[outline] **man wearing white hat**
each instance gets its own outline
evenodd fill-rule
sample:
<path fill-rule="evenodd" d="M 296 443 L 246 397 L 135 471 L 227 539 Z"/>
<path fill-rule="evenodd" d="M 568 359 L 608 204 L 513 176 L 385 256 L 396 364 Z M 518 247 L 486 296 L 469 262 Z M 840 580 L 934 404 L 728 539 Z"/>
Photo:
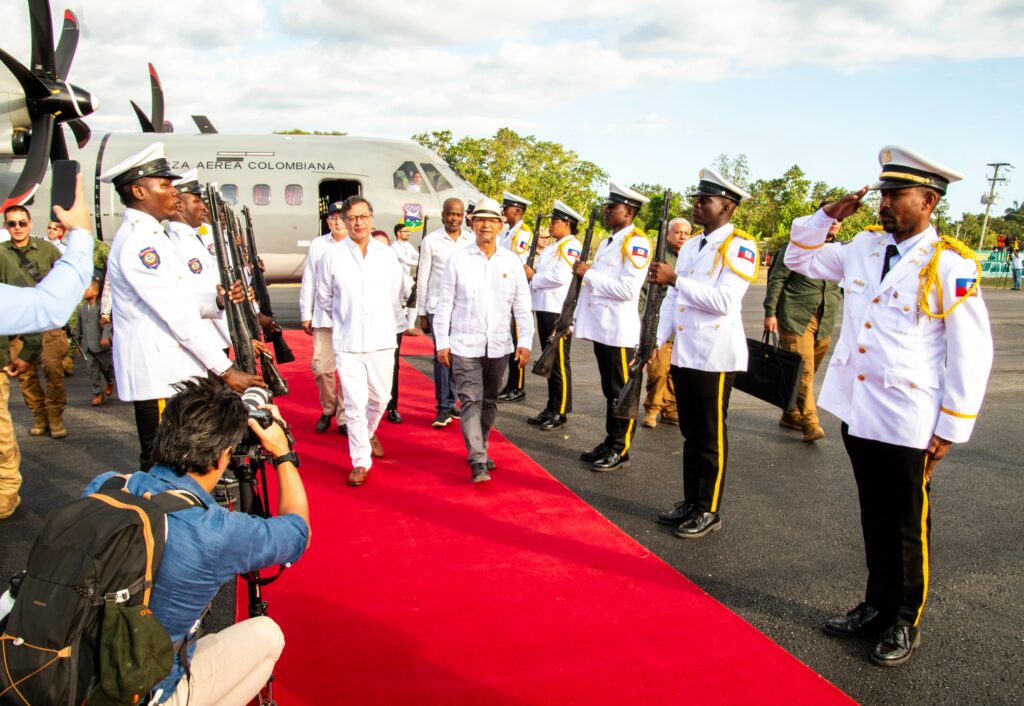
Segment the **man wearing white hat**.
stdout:
<path fill-rule="evenodd" d="M 680 431 L 683 436 L 683 500 L 657 518 L 660 523 L 676 526 L 676 537 L 697 539 L 721 528 L 720 509 L 727 467 L 728 443 L 726 420 L 735 373 L 747 369 L 747 346 L 741 315 L 742 298 L 756 276 L 759 262 L 757 247 L 752 238 L 729 222 L 737 206 L 751 195 L 710 168 L 700 171 L 698 187 L 690 196 L 693 200 L 693 220 L 704 229 L 681 246 L 675 268 L 661 262 L 651 267 L 651 283 L 670 285 L 661 309 L 657 343 L 659 347 L 675 334 L 670 370 L 675 390 Z"/>
<path fill-rule="evenodd" d="M 499 246 L 516 254 L 525 266 L 534 234 L 528 225 L 523 220 L 526 210 L 533 202 L 506 191 L 503 192 L 502 211 L 506 224 L 499 240 Z M 499 395 L 499 400 L 505 402 L 517 402 L 525 399 L 525 368 L 519 367 L 514 351 L 508 358 L 508 378 L 504 387 Z M 514 346 L 518 347 L 519 333 L 516 319 L 512 318 L 511 329 Z M 531 343 L 525 347 L 530 347 Z"/>
<path fill-rule="evenodd" d="M 515 347 L 511 337 L 511 318 L 513 311 L 519 323 L 523 341 L 532 340 L 533 332 L 529 287 L 521 260 L 509 251 L 498 246 L 497 241 L 503 218 L 494 199 L 484 198 L 477 205 L 471 222 L 476 242 L 453 252 L 448 260 L 440 287 L 438 304 L 433 318 L 438 360 L 444 365 L 450 366 L 461 406 L 461 426 L 471 468 L 471 480 L 477 483 L 489 480 L 494 463 L 487 454 L 489 433 L 495 420 L 498 398 L 498 390 L 508 354 L 513 349 L 518 366 L 525 366 L 530 356 L 530 347 Z"/>
<path fill-rule="evenodd" d="M 632 224 L 641 206 L 650 200 L 644 195 L 611 182 L 603 219 L 612 234 L 598 246 L 592 265 L 577 259 L 572 270 L 583 278 L 574 318 L 574 333 L 577 338 L 592 341 L 601 380 L 602 392 L 606 400 L 605 439 L 591 451 L 582 453 L 580 457 L 595 471 L 611 471 L 629 466 L 629 452 L 635 430 L 635 421 L 616 418 L 612 413 L 613 405 L 625 383 L 629 363 L 639 342 L 640 332 L 638 302 L 653 254 L 651 244 L 645 233 Z"/>
<path fill-rule="evenodd" d="M 233 389 L 240 391 L 254 385 L 263 386 L 262 378 L 237 370 L 224 352 L 222 342 L 213 336 L 202 318 L 220 316 L 224 301 L 214 293 L 200 297 L 189 283 L 193 277 L 175 245 L 159 222 L 176 216 L 179 200 L 171 181 L 177 179 L 165 157 L 163 143 L 156 143 L 104 171 L 100 180 L 113 184 L 126 208 L 123 221 L 116 234 L 109 254 L 107 276 L 111 288 L 114 319 L 118 328 L 112 342 L 120 399 L 133 402 L 140 445 L 140 469 L 147 470 L 151 466 L 150 453 L 164 401 L 175 393 L 172 384 L 197 375 L 218 374 Z"/>
<path fill-rule="evenodd" d="M 838 280 L 845 291 L 843 325 L 817 404 L 842 419 L 842 434 L 858 488 L 868 576 L 864 600 L 849 613 L 826 620 L 824 632 L 841 638 L 880 635 L 869 659 L 880 666 L 897 666 L 909 660 L 921 640 L 919 625 L 928 591 L 930 514 L 929 483 L 931 475 L 952 444 L 968 441 L 981 405 L 994 353 L 987 311 L 980 294 L 981 268 L 973 252 L 961 243 L 936 233 L 928 221 L 950 182 L 962 179 L 961 173 L 905 148 L 891 145 L 880 150 L 879 217 L 885 232 L 862 231 L 846 247 L 825 242 L 830 224 L 854 214 L 870 186 L 794 221 L 785 265 L 809 277 Z"/>
<path fill-rule="evenodd" d="M 561 201 L 556 200 L 550 217 L 550 233 L 556 240 L 538 254 L 535 260 L 536 270 L 526 267 L 526 273 L 530 283 L 538 334 L 542 345 L 547 342 L 559 317 L 573 276 L 572 267 L 581 254 L 583 246 L 575 236 L 583 217 Z M 548 380 L 548 401 L 544 409 L 536 416 L 527 420 L 531 424 L 539 426 L 542 430 L 550 430 L 565 424 L 572 407 L 572 383 L 570 355 L 571 336 L 565 336 L 558 341 L 559 357 Z"/>

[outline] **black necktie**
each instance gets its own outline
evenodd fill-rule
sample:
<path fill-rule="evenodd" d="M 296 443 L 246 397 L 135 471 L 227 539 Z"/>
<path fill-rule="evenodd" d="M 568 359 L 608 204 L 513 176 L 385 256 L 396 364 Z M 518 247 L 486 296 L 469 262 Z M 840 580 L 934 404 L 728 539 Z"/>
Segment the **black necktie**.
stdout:
<path fill-rule="evenodd" d="M 891 259 L 899 254 L 898 247 L 894 244 L 889 244 L 886 249 L 880 281 L 883 280 L 891 268 Z"/>
<path fill-rule="evenodd" d="M 698 251 L 702 250 L 704 246 L 708 243 L 706 237 L 702 237 L 699 244 Z"/>

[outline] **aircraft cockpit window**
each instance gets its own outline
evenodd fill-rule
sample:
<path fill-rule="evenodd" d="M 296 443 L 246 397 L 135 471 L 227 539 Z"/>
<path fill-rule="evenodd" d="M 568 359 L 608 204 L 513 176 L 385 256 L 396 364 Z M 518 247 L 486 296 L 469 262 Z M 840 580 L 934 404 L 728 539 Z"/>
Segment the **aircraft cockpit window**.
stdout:
<path fill-rule="evenodd" d="M 404 191 L 428 193 L 429 189 L 424 179 L 423 175 L 412 161 L 406 161 L 395 171 L 393 176 L 395 189 Z"/>
<path fill-rule="evenodd" d="M 269 205 L 271 198 L 271 187 L 266 184 L 255 184 L 253 188 L 252 196 L 253 204 L 257 206 L 264 206 Z"/>
<path fill-rule="evenodd" d="M 298 206 L 303 204 L 303 188 L 301 185 L 293 184 L 286 185 L 285 194 L 285 201 L 288 206 Z"/>
<path fill-rule="evenodd" d="M 427 163 L 421 163 L 421 167 L 434 191 L 439 192 L 452 189 L 452 185 L 450 183 L 433 164 Z"/>
<path fill-rule="evenodd" d="M 238 189 L 237 185 L 231 184 L 225 184 L 220 187 L 220 194 L 225 203 L 232 206 L 237 204 L 238 200 Z"/>

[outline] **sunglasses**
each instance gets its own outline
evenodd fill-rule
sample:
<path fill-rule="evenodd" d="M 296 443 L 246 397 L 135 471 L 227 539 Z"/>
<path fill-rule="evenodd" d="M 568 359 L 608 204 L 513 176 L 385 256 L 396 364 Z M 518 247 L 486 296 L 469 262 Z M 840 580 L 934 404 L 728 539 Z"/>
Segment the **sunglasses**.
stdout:
<path fill-rule="evenodd" d="M 28 221 L 24 220 L 18 221 L 8 220 L 5 225 L 9 228 L 19 227 L 23 228 L 28 226 Z"/>

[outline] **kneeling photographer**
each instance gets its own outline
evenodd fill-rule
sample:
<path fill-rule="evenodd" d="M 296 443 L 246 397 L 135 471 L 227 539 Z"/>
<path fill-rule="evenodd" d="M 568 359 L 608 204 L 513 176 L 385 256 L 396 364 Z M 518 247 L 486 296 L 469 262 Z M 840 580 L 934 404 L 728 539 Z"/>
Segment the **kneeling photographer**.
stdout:
<path fill-rule="evenodd" d="M 153 466 L 148 473 L 134 473 L 126 486 L 134 496 L 180 489 L 194 495 L 206 505 L 167 514 L 167 540 L 149 606 L 176 645 L 190 633 L 222 586 L 239 574 L 296 561 L 310 544 L 308 503 L 279 411 L 269 407 L 277 421 L 265 429 L 250 416 L 239 396 L 218 379 L 195 377 L 174 385 L 177 393 L 167 401 L 154 441 Z M 243 620 L 222 631 L 201 637 L 190 649 L 187 667 L 175 656 L 171 673 L 153 688 L 151 703 L 197 706 L 208 704 L 247 704 L 267 682 L 285 644 L 281 629 L 266 615 Z M 278 471 L 279 491 L 278 515 L 267 519 L 224 509 L 213 499 L 212 492 L 248 428 L 253 432 Z M 106 473 L 91 481 L 84 494 L 94 493 L 114 473 Z"/>

